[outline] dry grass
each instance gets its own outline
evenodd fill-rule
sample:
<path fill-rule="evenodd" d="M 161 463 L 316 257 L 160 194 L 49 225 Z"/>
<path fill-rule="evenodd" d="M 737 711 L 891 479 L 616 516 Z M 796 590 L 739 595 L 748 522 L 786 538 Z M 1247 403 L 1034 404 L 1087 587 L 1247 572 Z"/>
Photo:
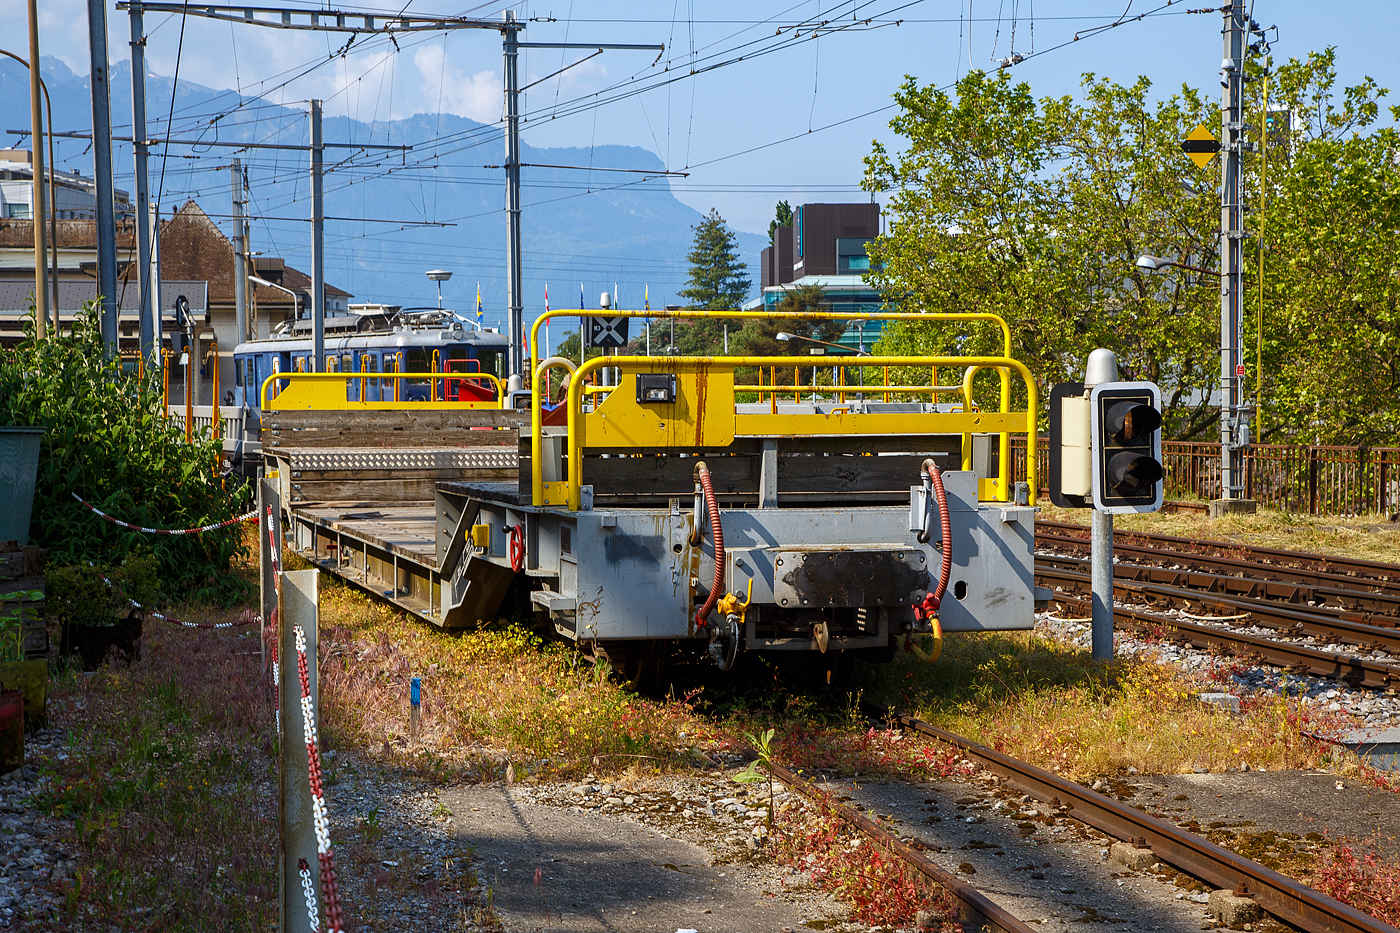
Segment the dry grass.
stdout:
<path fill-rule="evenodd" d="M 1203 513 L 1186 512 L 1121 515 L 1115 517 L 1115 530 L 1153 533 L 1232 542 L 1255 546 L 1279 548 L 1393 563 L 1400 557 L 1400 523 L 1389 523 L 1384 516 L 1317 516 L 1261 510 L 1253 515 L 1235 515 L 1212 519 Z M 1059 509 L 1042 500 L 1038 517 L 1043 520 L 1087 525 L 1089 514 L 1086 510 Z"/>
<path fill-rule="evenodd" d="M 1214 771 L 1247 765 L 1271 769 L 1309 767 L 1331 754 L 1326 743 L 1306 735 L 1330 735 L 1343 725 L 1341 718 L 1282 698 L 1247 699 L 1242 716 L 1232 717 L 1198 701 L 1197 696 L 1209 684 L 1190 681 L 1173 668 L 1142 660 L 1121 660 L 1099 665 L 1086 654 L 1031 633 L 949 636 L 942 659 L 932 665 L 901 657 L 884 670 L 871 670 L 867 695 L 876 702 L 906 709 L 935 724 L 1078 781 L 1122 773 L 1132 766 L 1145 773 L 1183 773 L 1202 766 Z M 1228 676 L 1230 659 L 1220 660 L 1218 676 Z"/>
<path fill-rule="evenodd" d="M 499 779 L 510 769 L 521 780 L 529 773 L 565 776 L 599 769 L 622 770 L 637 762 L 658 769 L 700 760 L 693 749 L 710 745 L 720 732 L 694 713 L 686 701 L 652 701 L 629 693 L 565 645 L 543 642 L 524 627 L 509 624 L 467 633 L 445 632 L 410 617 L 324 575 L 321 590 L 323 735 L 332 746 L 345 742 L 433 776 Z M 410 678 L 421 678 L 422 696 L 419 743 L 409 742 Z"/>
<path fill-rule="evenodd" d="M 276 787 L 270 685 L 262 673 L 256 637 L 239 637 L 249 629 L 215 632 L 186 630 L 149 620 L 144 630 L 141 660 L 129 667 L 108 667 L 94 674 L 56 673 L 50 679 L 51 717 L 69 736 L 66 759 L 52 761 L 45 770 L 53 784 L 37 799 L 41 809 L 70 822 L 69 845 L 81 853 L 75 882 L 61 891 L 67 898 L 58 929 L 225 930 L 264 931 L 276 922 Z M 201 618 L 225 622 L 236 613 L 205 612 Z"/>

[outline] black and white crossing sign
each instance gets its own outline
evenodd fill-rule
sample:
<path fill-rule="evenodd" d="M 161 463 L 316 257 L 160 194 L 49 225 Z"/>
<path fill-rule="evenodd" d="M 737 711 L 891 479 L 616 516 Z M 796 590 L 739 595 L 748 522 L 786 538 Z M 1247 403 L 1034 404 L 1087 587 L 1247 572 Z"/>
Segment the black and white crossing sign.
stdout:
<path fill-rule="evenodd" d="M 628 317 L 603 317 L 593 316 L 587 318 L 588 325 L 586 330 L 589 348 L 606 349 L 615 349 L 625 347 L 628 341 Z"/>

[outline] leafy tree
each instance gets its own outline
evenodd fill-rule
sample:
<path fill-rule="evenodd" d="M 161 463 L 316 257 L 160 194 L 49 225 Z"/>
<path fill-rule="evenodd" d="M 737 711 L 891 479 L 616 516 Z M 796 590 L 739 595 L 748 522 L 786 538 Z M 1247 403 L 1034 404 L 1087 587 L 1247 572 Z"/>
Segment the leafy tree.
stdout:
<path fill-rule="evenodd" d="M 711 310 L 737 310 L 748 296 L 751 286 L 745 263 L 738 259 L 737 237 L 714 208 L 694 227 L 695 237 L 688 259 L 690 270 L 687 287 L 679 291 L 679 296 L 688 300 L 688 308 Z M 677 327 L 677 344 L 684 355 L 702 355 L 721 351 L 723 341 L 721 321 L 696 320 Z"/>
<path fill-rule="evenodd" d="M 1212 167 L 1200 171 L 1182 157 L 1178 141 L 1197 123 L 1210 120 L 1214 107 L 1191 89 L 1153 105 L 1146 77 L 1127 87 L 1086 74 L 1083 104 L 1066 97 L 1036 100 L 1025 83 L 1013 85 L 1006 70 L 990 75 L 972 72 L 957 84 L 956 97 L 907 79 L 896 95 L 901 111 L 890 124 L 908 144 L 896 157 L 877 142 L 867 161 L 869 187 L 892 189 L 890 233 L 869 245 L 873 270 L 866 277 L 884 293 L 901 296 L 901 310 L 935 313 L 989 311 L 1003 316 L 1013 332 L 1013 355 L 1025 362 L 1043 384 L 1079 379 L 1088 351 L 1100 345 L 1116 350 L 1124 378 L 1151 379 L 1164 387 L 1167 427 L 1178 437 L 1202 436 L 1219 416 L 1208 402 L 1218 380 L 1217 330 L 1218 288 L 1215 277 L 1153 276 L 1135 266 L 1138 255 L 1151 252 L 1188 265 L 1209 267 L 1216 262 Z M 1001 353 L 1001 333 L 994 327 L 929 322 L 889 326 L 879 346 L 881 352 L 957 355 Z M 1187 195 L 1180 186 L 1185 179 L 1202 195 Z"/>
<path fill-rule="evenodd" d="M 793 223 L 793 211 L 787 199 L 777 202 L 775 210 L 775 219 L 771 221 L 769 229 L 770 245 L 775 245 L 775 238 L 776 230 L 780 227 L 791 227 Z"/>
<path fill-rule="evenodd" d="M 901 309 L 926 312 L 993 311 L 1005 317 L 1013 334 L 1013 350 L 1043 385 L 1078 379 L 1089 350 L 1101 345 L 1116 350 L 1124 378 L 1150 379 L 1163 387 L 1168 436 L 1212 440 L 1219 420 L 1211 395 L 1219 389 L 1219 278 L 1175 267 L 1152 275 L 1134 265 L 1143 252 L 1202 269 L 1218 267 L 1220 159 L 1198 168 L 1182 156 L 1178 143 L 1196 124 L 1218 125 L 1216 105 L 1188 86 L 1167 100 L 1151 103 L 1147 78 L 1126 86 L 1086 74 L 1081 98 L 1037 98 L 1003 72 L 967 75 L 951 95 L 906 80 L 896 96 L 901 109 L 891 125 L 907 143 L 896 157 L 877 143 L 867 161 L 869 187 L 889 190 L 890 233 L 871 244 L 871 283 L 900 299 Z M 1400 426 L 1400 276 L 1392 242 L 1400 223 L 1400 133 L 1376 124 L 1385 90 L 1368 77 L 1354 87 L 1336 88 L 1334 49 L 1280 65 L 1271 81 L 1271 109 L 1291 112 L 1291 123 L 1270 134 L 1266 205 L 1260 203 L 1260 159 L 1246 155 L 1246 364 L 1252 378 L 1260 283 L 1256 251 L 1261 230 L 1265 252 L 1262 395 L 1266 441 L 1391 444 Z M 999 351 L 1000 337 L 993 328 L 956 326 L 933 320 L 889 326 L 879 350 L 897 353 L 987 354 Z M 1263 81 L 1250 81 L 1246 125 L 1257 138 Z"/>
<path fill-rule="evenodd" d="M 1368 78 L 1335 98 L 1335 50 L 1328 49 L 1277 68 L 1274 107 L 1294 114 L 1285 145 L 1270 154 L 1267 171 L 1268 202 L 1258 221 L 1266 243 L 1264 347 L 1264 440 L 1293 439 L 1304 442 L 1393 445 L 1400 430 L 1400 269 L 1394 250 L 1395 231 L 1400 228 L 1400 137 L 1393 126 L 1375 128 L 1380 99 L 1387 93 Z M 1391 107 L 1392 118 L 1400 119 L 1400 108 Z"/>
<path fill-rule="evenodd" d="M 11 353 L 0 357 L 0 408 L 9 424 L 44 426 L 30 538 L 50 551 L 51 564 L 119 564 L 132 555 L 155 558 L 161 591 L 188 599 L 226 601 L 243 595 L 244 584 L 227 573 L 230 559 L 240 548 L 237 527 L 198 535 L 154 536 L 121 528 L 93 514 L 72 498 L 72 493 L 129 522 L 155 527 L 194 527 L 229 519 L 248 500 L 244 490 L 227 491 L 217 475 L 219 443 L 208 439 L 186 444 L 183 431 L 165 416 L 158 370 L 140 376 L 123 370 L 119 361 L 106 361 L 97 313 L 90 302 L 70 333 L 35 341 L 31 313 L 25 340 Z"/>

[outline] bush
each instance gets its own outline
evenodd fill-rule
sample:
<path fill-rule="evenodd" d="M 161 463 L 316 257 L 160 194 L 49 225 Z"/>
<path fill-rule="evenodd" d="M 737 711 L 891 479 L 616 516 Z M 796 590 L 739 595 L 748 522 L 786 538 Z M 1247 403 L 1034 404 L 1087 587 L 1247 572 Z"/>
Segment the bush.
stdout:
<path fill-rule="evenodd" d="M 84 625 L 111 625 L 118 615 L 124 615 L 129 609 L 128 598 L 148 608 L 156 599 L 157 563 L 153 557 L 129 555 L 118 567 L 95 565 L 76 565 L 50 568 L 45 576 L 48 615 L 61 622 L 72 622 Z"/>
<path fill-rule="evenodd" d="M 219 443 L 209 439 L 186 443 L 182 430 L 166 419 L 158 369 L 139 374 L 124 370 L 119 360 L 105 360 L 98 313 L 91 302 L 68 334 L 35 341 L 30 317 L 24 342 L 0 360 L 0 406 L 11 424 L 46 427 L 38 470 L 31 539 L 49 550 L 51 563 L 79 565 L 91 562 L 118 565 L 130 554 L 150 555 L 157 565 L 161 591 L 190 599 L 227 603 L 242 596 L 245 585 L 228 574 L 229 559 L 240 549 L 238 528 L 185 536 L 153 536 L 124 529 L 101 519 L 72 498 L 73 492 L 107 512 L 133 523 L 155 527 L 194 527 L 231 518 L 247 498 L 246 489 L 226 490 L 217 475 Z"/>

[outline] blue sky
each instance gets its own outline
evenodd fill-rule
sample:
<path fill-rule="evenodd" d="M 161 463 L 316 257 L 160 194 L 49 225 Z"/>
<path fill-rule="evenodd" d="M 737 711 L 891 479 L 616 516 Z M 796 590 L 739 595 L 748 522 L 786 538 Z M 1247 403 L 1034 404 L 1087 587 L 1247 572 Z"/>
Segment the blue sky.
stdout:
<path fill-rule="evenodd" d="M 906 0 L 786 3 L 550 0 L 513 6 L 522 18 L 536 18 L 523 33 L 531 41 L 666 43 L 667 51 L 655 66 L 652 52 L 609 51 L 528 92 L 526 140 L 538 146 L 636 145 L 656 153 L 671 170 L 690 172 L 672 184 L 678 198 L 702 211 L 714 206 L 738 229 L 765 233 L 774 202 L 857 200 L 862 163 L 874 137 L 897 145 L 887 127 L 891 95 L 905 74 L 941 84 L 1011 53 L 1039 53 L 1014 68 L 1038 95 L 1074 93 L 1086 70 L 1126 83 L 1145 73 L 1164 97 L 1184 83 L 1213 90 L 1221 56 L 1220 15 L 1186 15 L 1186 0 L 1162 9 L 1163 1 Z M 289 105 L 319 95 L 328 111 L 365 120 L 440 110 L 491 123 L 500 113 L 501 50 L 498 33 L 469 31 L 402 38 L 398 52 L 381 41 L 359 40 L 346 55 L 280 87 L 282 81 L 340 47 L 344 37 L 211 22 L 191 17 L 185 24 L 180 76 L 203 85 L 266 94 Z M 1384 86 L 1400 88 L 1399 65 L 1391 47 L 1400 22 L 1400 3 L 1366 3 L 1338 16 L 1331 5 L 1299 0 L 1257 0 L 1253 17 L 1264 26 L 1277 25 L 1276 59 L 1336 44 L 1343 84 L 1369 73 Z M 41 54 L 58 56 L 79 73 L 87 71 L 85 0 L 41 0 Z M 147 19 L 149 68 L 162 75 L 175 73 L 181 18 L 151 13 Z M 523 84 L 542 78 L 585 53 L 535 50 L 522 61 Z M 23 3 L 0 4 L 0 23 L 17 54 L 25 55 Z M 494 3 L 465 8 L 431 0 L 417 0 L 413 12 L 497 17 L 505 7 Z M 111 58 L 128 58 L 128 18 L 114 9 L 109 12 Z M 1130 22 L 1071 41 L 1075 33 L 1122 19 Z M 596 106 L 588 105 L 640 86 L 652 89 Z M 706 66 L 742 59 L 691 77 L 692 62 Z M 818 36 L 800 24 L 825 21 Z"/>

